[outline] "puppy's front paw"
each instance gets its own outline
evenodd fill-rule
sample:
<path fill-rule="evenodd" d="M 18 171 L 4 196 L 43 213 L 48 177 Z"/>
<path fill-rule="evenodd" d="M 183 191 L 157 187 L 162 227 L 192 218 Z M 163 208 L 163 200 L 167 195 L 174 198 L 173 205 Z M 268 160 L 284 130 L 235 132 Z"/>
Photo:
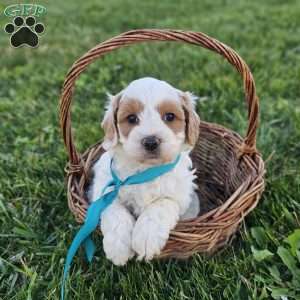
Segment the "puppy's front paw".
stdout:
<path fill-rule="evenodd" d="M 129 241 L 125 241 L 120 238 L 112 233 L 108 232 L 110 233 L 105 234 L 103 240 L 103 247 L 107 258 L 112 261 L 115 265 L 120 266 L 122 266 L 126 264 L 128 260 L 132 258 L 134 256 L 134 252 L 131 248 L 130 239 Z"/>
<path fill-rule="evenodd" d="M 133 230 L 132 237 L 132 248 L 138 255 L 137 259 L 140 260 L 144 258 L 146 260 L 150 260 L 156 255 L 158 255 L 165 245 L 168 239 L 169 235 L 169 230 L 162 224 L 156 222 L 148 216 L 141 216 L 138 220 Z"/>
<path fill-rule="evenodd" d="M 134 256 L 134 252 L 131 248 L 132 232 L 135 222 L 134 217 L 130 214 L 126 208 L 119 204 L 120 203 L 115 202 L 108 207 L 103 213 L 101 218 L 101 230 L 103 234 L 103 246 L 106 257 L 110 260 L 116 265 L 125 265 L 128 260 Z"/>

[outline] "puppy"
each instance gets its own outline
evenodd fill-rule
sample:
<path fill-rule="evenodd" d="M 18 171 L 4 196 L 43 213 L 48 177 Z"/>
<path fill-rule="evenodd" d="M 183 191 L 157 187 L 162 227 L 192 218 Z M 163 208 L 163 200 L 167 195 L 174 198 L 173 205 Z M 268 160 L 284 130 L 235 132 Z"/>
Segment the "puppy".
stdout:
<path fill-rule="evenodd" d="M 176 225 L 179 219 L 186 219 L 196 217 L 199 212 L 199 201 L 195 191 L 196 186 L 193 182 L 195 177 L 189 153 L 197 141 L 199 133 L 199 117 L 194 110 L 195 97 L 188 92 L 183 92 L 162 81 L 152 78 L 142 78 L 132 82 L 116 96 L 109 95 L 110 100 L 102 124 L 105 134 L 102 146 L 106 151 L 93 166 L 94 175 L 89 194 L 90 201 L 96 201 L 101 195 L 102 189 L 111 180 L 110 165 L 111 158 L 114 158 L 114 168 L 120 180 L 152 166 L 171 162 L 181 153 L 180 159 L 174 169 L 150 182 L 142 184 L 121 187 L 118 196 L 108 208 L 101 215 L 101 228 L 103 235 L 103 245 L 106 256 L 116 265 L 123 265 L 137 253 L 137 259 L 149 260 L 158 255 L 167 242 L 170 232 Z"/>

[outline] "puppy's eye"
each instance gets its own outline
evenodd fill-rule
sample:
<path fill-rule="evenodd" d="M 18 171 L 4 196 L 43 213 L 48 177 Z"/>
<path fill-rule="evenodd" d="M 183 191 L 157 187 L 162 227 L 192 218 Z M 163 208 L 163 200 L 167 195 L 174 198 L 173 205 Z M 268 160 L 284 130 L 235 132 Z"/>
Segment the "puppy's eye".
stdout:
<path fill-rule="evenodd" d="M 131 114 L 127 116 L 127 119 L 128 123 L 133 124 L 137 124 L 139 120 L 137 116 L 135 114 Z"/>
<path fill-rule="evenodd" d="M 175 118 L 175 114 L 173 113 L 172 113 L 168 112 L 170 113 L 165 113 L 163 117 L 163 120 L 168 122 L 172 122 Z"/>

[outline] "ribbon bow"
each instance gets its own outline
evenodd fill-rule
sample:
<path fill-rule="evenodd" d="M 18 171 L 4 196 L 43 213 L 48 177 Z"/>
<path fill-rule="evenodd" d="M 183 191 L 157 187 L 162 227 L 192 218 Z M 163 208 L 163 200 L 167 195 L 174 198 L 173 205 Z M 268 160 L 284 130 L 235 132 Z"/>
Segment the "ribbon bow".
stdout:
<path fill-rule="evenodd" d="M 91 234 L 96 228 L 98 224 L 102 213 L 113 201 L 116 198 L 121 187 L 125 185 L 130 185 L 143 183 L 151 181 L 172 170 L 176 165 L 180 158 L 179 154 L 174 161 L 170 163 L 152 167 L 132 175 L 122 181 L 115 172 L 112 167 L 113 159 L 111 160 L 110 167 L 112 179 L 103 189 L 100 197 L 90 205 L 87 211 L 85 222 L 76 235 L 68 251 L 65 263 L 61 293 L 61 299 L 64 300 L 64 287 L 67 276 L 72 260 L 81 244 L 83 244 L 88 261 L 91 262 L 95 251 L 95 245 L 91 238 Z M 114 188 L 105 194 L 106 189 L 110 187 Z"/>

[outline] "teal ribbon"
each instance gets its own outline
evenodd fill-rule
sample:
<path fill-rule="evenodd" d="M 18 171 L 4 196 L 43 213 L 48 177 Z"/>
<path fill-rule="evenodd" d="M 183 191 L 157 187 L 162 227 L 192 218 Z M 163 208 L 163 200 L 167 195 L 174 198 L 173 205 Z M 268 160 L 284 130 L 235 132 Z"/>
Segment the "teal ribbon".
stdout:
<path fill-rule="evenodd" d="M 103 189 L 100 197 L 90 205 L 87 211 L 85 222 L 76 235 L 68 251 L 65 263 L 61 291 L 61 299 L 64 300 L 64 291 L 65 281 L 67 277 L 70 266 L 75 255 L 80 246 L 83 244 L 88 261 L 91 262 L 95 251 L 95 245 L 91 238 L 91 234 L 96 228 L 98 226 L 101 214 L 113 201 L 117 196 L 121 186 L 128 185 L 139 184 L 151 181 L 172 170 L 178 162 L 180 158 L 179 154 L 174 161 L 170 163 L 152 167 L 128 177 L 122 181 L 115 172 L 112 167 L 113 160 L 111 160 L 110 167 L 112 179 Z M 109 192 L 105 193 L 106 189 L 110 187 L 114 188 Z"/>

